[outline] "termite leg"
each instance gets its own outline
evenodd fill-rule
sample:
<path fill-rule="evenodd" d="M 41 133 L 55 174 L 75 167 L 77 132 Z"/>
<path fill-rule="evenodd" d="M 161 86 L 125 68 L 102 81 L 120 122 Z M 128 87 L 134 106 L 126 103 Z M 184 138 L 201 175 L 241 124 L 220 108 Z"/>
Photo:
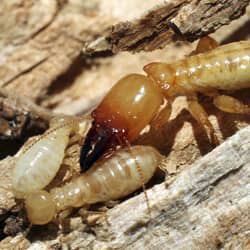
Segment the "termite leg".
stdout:
<path fill-rule="evenodd" d="M 199 41 L 197 45 L 196 50 L 191 54 L 197 54 L 206 52 L 210 50 L 212 50 L 219 46 L 219 45 L 216 40 L 215 40 L 209 36 L 204 36 L 206 37 L 202 37 Z"/>
<path fill-rule="evenodd" d="M 202 106 L 199 104 L 196 96 L 192 96 L 187 98 L 189 110 L 190 111 L 192 115 L 201 126 L 205 128 L 206 132 L 208 129 L 210 139 L 215 145 L 219 145 L 219 141 L 215 133 L 214 129 L 212 125 L 208 119 L 208 115 Z"/>
<path fill-rule="evenodd" d="M 61 226 L 65 225 L 65 223 L 67 223 L 66 219 L 72 214 L 73 208 L 68 208 L 64 210 L 59 212 L 60 213 L 57 213 L 55 218 L 54 219 L 56 223 L 57 221 L 57 224 Z"/>
<path fill-rule="evenodd" d="M 98 221 L 104 218 L 105 221 L 108 225 L 108 217 L 106 211 L 95 211 L 87 210 L 82 208 L 78 211 L 84 222 L 85 222 L 89 225 L 96 225 Z"/>
<path fill-rule="evenodd" d="M 161 171 L 165 173 L 165 175 L 168 175 L 169 173 L 169 171 L 167 167 L 167 161 L 165 156 L 161 161 L 159 165 L 158 166 L 158 167 Z"/>
<path fill-rule="evenodd" d="M 168 100 L 168 103 L 166 105 L 157 115 L 150 123 L 150 124 L 153 128 L 157 128 L 156 129 L 161 127 L 168 122 L 170 116 L 172 111 L 172 102 Z"/>
<path fill-rule="evenodd" d="M 216 107 L 221 110 L 225 112 L 243 114 L 250 114 L 250 108 L 246 105 L 244 104 L 240 101 L 233 97 L 225 95 L 221 95 L 214 97 L 213 102 Z"/>

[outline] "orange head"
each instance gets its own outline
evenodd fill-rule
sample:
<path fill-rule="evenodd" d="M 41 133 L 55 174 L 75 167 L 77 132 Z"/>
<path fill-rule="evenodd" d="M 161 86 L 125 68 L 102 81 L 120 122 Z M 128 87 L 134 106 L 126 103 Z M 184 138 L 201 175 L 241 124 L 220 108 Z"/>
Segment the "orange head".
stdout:
<path fill-rule="evenodd" d="M 154 117 L 157 113 L 161 104 L 163 103 L 163 95 L 160 89 L 154 83 L 151 79 L 145 76 L 137 74 L 131 74 L 118 81 L 104 98 L 97 108 L 92 112 L 92 116 L 94 119 L 92 127 L 88 133 L 81 152 L 80 162 L 82 171 L 86 171 L 96 159 L 100 157 L 104 152 L 111 148 L 115 148 L 118 144 L 125 144 L 133 141 L 139 136 L 140 132 Z"/>

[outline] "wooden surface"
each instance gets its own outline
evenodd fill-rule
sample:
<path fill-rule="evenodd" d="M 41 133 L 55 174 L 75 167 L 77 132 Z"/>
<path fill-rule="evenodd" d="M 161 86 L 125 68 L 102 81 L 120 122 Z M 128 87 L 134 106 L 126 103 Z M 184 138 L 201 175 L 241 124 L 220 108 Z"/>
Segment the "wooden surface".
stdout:
<path fill-rule="evenodd" d="M 147 207 L 143 193 L 127 200 L 108 210 L 106 220 L 102 217 L 93 225 L 85 225 L 79 216 L 72 217 L 64 228 L 65 234 L 58 228 L 52 225 L 32 228 L 27 237 L 23 237 L 19 244 L 26 244 L 47 249 L 57 246 L 69 246 L 74 249 L 188 249 L 243 249 L 248 249 L 250 242 L 250 184 L 250 125 L 237 133 L 211 152 L 184 170 L 169 182 L 164 182 L 154 186 L 147 191 L 151 209 L 151 217 L 148 216 Z M 20 237 L 20 235 L 13 238 L 5 238 L 0 244 L 1 250 L 6 246 L 12 246 Z M 9 158 L 1 163 L 1 172 L 6 172 L 4 165 L 13 166 L 13 159 Z M 5 187 L 9 186 L 7 180 L 12 177 L 5 175 Z M 10 208 L 13 204 L 2 204 L 1 207 Z M 8 199 L 12 198 L 10 193 Z M 7 223 L 4 230 L 7 230 Z"/>
<path fill-rule="evenodd" d="M 156 177 L 150 182 L 148 194 L 152 211 L 151 218 L 147 217 L 144 195 L 137 193 L 121 201 L 107 212 L 107 221 L 101 219 L 95 224 L 95 215 L 81 216 L 82 211 L 76 211 L 61 228 L 52 223 L 46 226 L 30 228 L 21 204 L 14 199 L 11 189 L 11 181 L 15 158 L 8 154 L 15 154 L 27 138 L 45 130 L 53 113 L 78 114 L 91 110 L 118 79 L 129 73 L 141 73 L 144 65 L 152 61 L 174 61 L 186 56 L 193 50 L 195 45 L 181 40 L 192 40 L 212 31 L 240 16 L 250 1 L 215 1 L 211 0 L 195 1 L 155 1 L 129 0 L 125 2 L 98 0 L 91 1 L 73 0 L 30 1 L 26 0 L 3 0 L 0 5 L 0 34 L 0 149 L 1 157 L 7 157 L 0 161 L 0 249 L 7 249 L 59 249 L 188 249 L 224 249 L 248 249 L 250 244 L 249 152 L 250 116 L 225 114 L 216 109 L 209 98 L 201 97 L 200 101 L 208 113 L 221 143 L 228 140 L 210 153 L 213 148 L 204 132 L 186 109 L 186 101 L 184 97 L 180 97 L 175 100 L 169 123 L 159 129 L 143 135 L 136 143 L 153 145 L 166 156 L 165 166 L 171 174 L 164 182 L 162 177 Z M 211 35 L 221 43 L 249 39 L 249 8 L 246 14 Z M 250 92 L 244 90 L 233 94 L 250 106 Z M 135 54 L 119 52 L 125 50 L 130 52 L 143 51 Z M 162 51 L 154 49 L 166 46 Z M 108 38 L 108 42 L 103 43 L 103 38 Z"/>
<path fill-rule="evenodd" d="M 101 38 L 89 45 L 83 50 L 87 53 L 93 53 L 107 50 L 111 50 L 114 54 L 120 51 L 131 51 L 135 52 L 143 50 L 150 51 L 165 47 L 170 41 L 183 40 L 193 41 L 203 36 L 213 32 L 223 25 L 228 24 L 233 20 L 237 18 L 244 13 L 246 7 L 250 1 L 248 0 L 241 1 L 229 0 L 204 1 L 180 0 L 176 1 L 168 1 L 152 10 L 145 16 L 133 22 L 124 22 L 114 25 L 105 37 Z"/>

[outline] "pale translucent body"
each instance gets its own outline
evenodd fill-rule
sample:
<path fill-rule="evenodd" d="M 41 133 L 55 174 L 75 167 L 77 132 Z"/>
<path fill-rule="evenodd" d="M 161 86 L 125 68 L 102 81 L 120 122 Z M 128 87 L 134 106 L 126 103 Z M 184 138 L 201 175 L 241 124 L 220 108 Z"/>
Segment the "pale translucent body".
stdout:
<path fill-rule="evenodd" d="M 51 197 L 49 193 L 43 190 L 40 190 L 36 192 L 28 195 L 27 196 L 25 202 L 25 206 L 27 213 L 28 218 L 32 223 L 40 225 L 46 224 L 52 220 L 55 214 L 56 210 L 55 204 Z"/>
<path fill-rule="evenodd" d="M 217 47 L 216 41 L 209 37 L 204 37 L 199 41 L 196 51 L 194 51 L 195 55 L 187 57 L 172 63 L 166 63 L 154 62 L 144 66 L 144 70 L 153 81 L 156 84 L 160 87 L 169 104 L 162 109 L 157 117 L 151 117 L 154 119 L 152 125 L 158 127 L 167 122 L 171 113 L 173 100 L 178 96 L 183 95 L 187 97 L 188 107 L 189 111 L 199 124 L 203 127 L 212 143 L 218 145 L 219 141 L 215 133 L 213 126 L 210 122 L 206 111 L 199 102 L 197 94 L 200 93 L 212 97 L 214 105 L 219 109 L 225 112 L 243 114 L 250 114 L 250 108 L 239 100 L 233 97 L 229 96 L 229 92 L 246 88 L 250 88 L 250 41 L 237 42 Z"/>
<path fill-rule="evenodd" d="M 142 186 L 142 177 L 145 183 L 148 182 L 153 175 L 156 169 L 162 161 L 162 157 L 158 151 L 151 147 L 147 146 L 134 146 L 129 148 L 125 148 L 118 150 L 108 159 L 104 159 L 95 163 L 90 170 L 61 187 L 53 188 L 50 192 L 50 199 L 48 192 L 46 196 L 48 200 L 54 200 L 57 212 L 71 207 L 79 207 L 88 204 L 112 200 L 126 196 Z M 40 207 L 47 207 L 40 204 L 38 208 L 35 201 L 36 197 L 45 194 L 37 192 L 26 201 L 26 205 L 28 216 L 33 224 L 40 224 L 36 219 L 36 214 L 40 221 L 47 221 L 53 218 L 47 218 L 47 213 L 41 211 Z M 45 218 L 40 218 L 43 213 Z M 43 201 L 45 199 L 39 199 L 39 201 Z M 32 217 L 28 215 L 32 213 Z"/>
<path fill-rule="evenodd" d="M 212 88 L 224 90 L 235 90 L 250 87 L 250 41 L 242 41 L 221 46 L 215 49 L 208 52 L 189 57 L 172 65 L 176 70 L 176 83 L 183 87 L 190 85 L 207 88 Z"/>
<path fill-rule="evenodd" d="M 63 126 L 58 128 L 47 132 L 46 135 L 42 136 L 33 144 L 26 150 L 17 157 L 13 174 L 13 188 L 16 197 L 23 198 L 27 194 L 41 189 L 48 185 L 55 176 L 59 169 L 64 157 L 64 152 L 69 140 L 69 136 L 71 131 L 71 126 Z"/>
<path fill-rule="evenodd" d="M 204 92 L 205 95 L 207 91 L 216 90 L 237 90 L 250 87 L 250 41 L 242 41 L 224 45 L 210 51 L 185 58 L 185 59 L 174 62 L 170 64 L 164 63 L 152 63 L 144 67 L 144 69 L 162 88 L 162 89 L 167 91 L 168 95 L 189 94 L 189 92 L 196 91 Z M 168 89 L 168 84 L 173 86 L 174 90 L 172 94 Z"/>
<path fill-rule="evenodd" d="M 51 190 L 51 194 L 56 203 L 57 210 L 61 210 L 70 207 L 78 207 L 87 204 L 117 199 L 129 194 L 142 186 L 142 181 L 139 170 L 141 171 L 144 181 L 147 182 L 151 178 L 160 162 L 161 156 L 154 148 L 147 146 L 135 146 L 130 148 L 126 148 L 116 151 L 112 157 L 107 160 L 102 160 L 95 163 L 91 168 L 91 169 L 71 182 L 62 187 L 53 189 Z"/>
<path fill-rule="evenodd" d="M 65 150 L 69 142 L 70 135 L 73 131 L 77 132 L 79 129 L 79 123 L 81 119 L 77 117 L 67 116 L 56 116 L 50 120 L 50 129 L 45 132 L 45 134 L 41 135 L 26 145 L 16 158 L 12 184 L 13 192 L 17 198 L 25 198 L 28 194 L 42 189 L 48 185 L 56 175 L 65 156 Z M 83 122 L 82 127 L 86 124 L 86 128 L 90 122 L 86 120 L 86 122 Z"/>

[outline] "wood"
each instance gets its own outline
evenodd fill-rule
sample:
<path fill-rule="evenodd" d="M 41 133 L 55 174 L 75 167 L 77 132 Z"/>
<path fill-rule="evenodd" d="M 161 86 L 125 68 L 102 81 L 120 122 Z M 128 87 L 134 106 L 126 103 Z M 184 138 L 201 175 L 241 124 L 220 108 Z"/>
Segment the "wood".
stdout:
<path fill-rule="evenodd" d="M 4 89 L 0 89 L 0 98 L 1 114 L 0 139 L 9 139 L 15 139 L 20 138 L 24 136 L 23 132 L 27 132 L 33 128 L 40 129 L 42 133 L 48 126 L 48 120 L 52 117 L 52 113 L 47 110 L 40 107 L 36 105 L 28 99 L 20 97 L 17 93 L 8 91 Z M 10 121 L 14 122 L 12 121 L 16 120 L 16 123 L 11 126 Z"/>
<path fill-rule="evenodd" d="M 168 1 L 160 6 L 152 10 L 146 15 L 138 20 L 133 22 L 124 22 L 114 25 L 105 37 L 102 37 L 90 44 L 84 49 L 84 52 L 89 53 L 100 53 L 100 51 L 110 51 L 113 53 L 117 53 L 120 51 L 126 51 L 137 52 L 142 50 L 149 51 L 162 48 L 172 41 L 181 40 L 193 41 L 203 36 L 210 34 L 222 26 L 229 23 L 243 14 L 246 7 L 250 2 L 249 0 L 239 1 L 232 0 L 228 1 L 222 0 L 217 1 L 213 0 L 206 1 L 177 0 L 179 1 Z"/>
<path fill-rule="evenodd" d="M 250 125 L 237 133 L 210 153 L 180 173 L 174 180 L 156 185 L 148 191 L 151 210 L 151 218 L 147 213 L 147 208 L 143 193 L 123 202 L 107 212 L 107 220 L 103 218 L 95 225 L 91 225 L 91 232 L 86 225 L 82 223 L 79 217 L 72 218 L 64 229 L 71 233 L 64 235 L 59 234 L 50 239 L 51 235 L 55 235 L 58 229 L 54 227 L 48 227 L 41 243 L 31 243 L 32 247 L 51 247 L 67 245 L 75 248 L 92 249 L 184 249 L 214 249 L 221 248 L 226 249 L 230 248 L 234 249 L 238 245 L 244 246 L 246 250 L 249 246 L 250 206 Z M 41 239 L 39 235 L 44 235 L 42 226 L 39 231 L 32 230 L 27 238 L 23 237 L 20 244 L 37 239 Z M 0 246 L 11 246 L 11 242 L 6 238 Z M 11 159 L 7 160 L 11 164 Z"/>
<path fill-rule="evenodd" d="M 71 113 L 85 111 L 97 103 L 97 99 L 110 87 L 111 78 L 106 78 L 97 79 L 96 72 L 92 72 L 94 67 L 98 67 L 98 72 L 108 75 L 112 74 L 114 83 L 116 75 L 121 77 L 120 70 L 115 70 L 116 64 L 110 68 L 105 68 L 107 61 L 105 51 L 110 50 L 114 53 L 123 50 L 135 51 L 144 50 L 153 50 L 164 47 L 173 40 L 187 38 L 191 40 L 197 39 L 202 35 L 210 33 L 243 14 L 249 0 L 240 1 L 232 0 L 209 1 L 173 0 L 151 10 L 147 10 L 148 14 L 131 23 L 119 23 L 109 30 L 116 21 L 109 9 L 112 9 L 112 1 L 105 9 L 100 6 L 104 0 L 97 0 L 88 4 L 84 1 L 50 1 L 40 0 L 31 3 L 27 0 L 14 0 L 10 4 L 9 0 L 3 0 L 0 7 L 1 12 L 0 23 L 2 24 L 0 48 L 0 86 L 12 91 L 14 90 L 25 95 L 37 103 L 49 108 L 54 108 L 59 104 L 63 105 L 60 111 Z M 99 58 L 105 57 L 103 61 L 92 56 L 83 57 L 82 48 L 88 44 L 92 51 L 98 53 Z M 96 42 L 95 38 L 108 40 L 108 44 Z M 89 91 L 90 86 L 94 87 L 96 95 Z M 176 30 L 183 35 L 176 37 Z M 84 99 L 79 100 L 79 92 Z M 78 82 L 80 78 L 86 85 Z M 108 63 L 114 62 L 112 57 Z M 204 17 L 204 11 L 209 14 Z M 75 101 L 73 110 L 72 101 Z M 97 86 L 98 81 L 103 82 Z M 122 69 L 123 65 L 117 64 Z M 113 8 L 113 13 L 117 9 Z M 109 86 L 105 88 L 101 85 Z M 67 106 L 71 104 L 71 109 Z M 19 4 L 20 1 L 25 4 Z M 103 64 L 103 73 L 101 68 Z"/>
<path fill-rule="evenodd" d="M 174 0 L 155 6 L 152 10 L 146 9 L 147 15 L 137 16 L 137 21 L 119 22 L 126 19 L 128 11 L 117 17 L 117 1 L 107 1 L 103 0 L 89 1 L 40 0 L 31 2 L 27 0 L 2 0 L 0 20 L 1 37 L 0 41 L 0 153 L 8 154 L 1 147 L 13 149 L 12 154 L 32 135 L 43 132 L 54 113 L 78 114 L 88 111 L 96 105 L 100 99 L 116 81 L 126 74 L 140 71 L 145 64 L 154 60 L 173 61 L 188 55 L 194 47 L 189 43 L 177 41 L 193 40 L 213 31 L 243 14 L 246 6 L 250 1 Z M 151 219 L 147 215 L 143 194 L 134 194 L 118 203 L 114 208 L 108 210 L 108 220 L 91 213 L 82 219 L 83 211 L 75 211 L 61 228 L 53 224 L 41 227 L 29 227 L 21 202 L 15 200 L 11 188 L 12 171 L 15 163 L 15 157 L 10 156 L 0 161 L 0 249 L 26 249 L 30 246 L 39 249 L 79 248 L 86 249 L 186 249 L 225 249 L 250 248 L 249 231 L 250 226 L 249 169 L 249 149 L 250 117 L 223 113 L 214 108 L 210 99 L 201 97 L 200 101 L 204 106 L 221 142 L 228 140 L 210 153 L 213 148 L 204 132 L 185 109 L 185 98 L 181 97 L 176 99 L 170 121 L 162 128 L 142 136 L 137 143 L 153 145 L 168 157 L 165 164 L 170 173 L 165 182 L 160 178 L 155 177 L 150 184 L 148 193 L 152 210 Z M 246 39 L 249 34 L 249 13 L 213 35 L 218 41 L 229 42 L 239 39 Z M 243 90 L 234 95 L 250 106 L 250 92 Z M 166 46 L 166 50 L 138 54 L 118 53 L 125 50 L 132 52 L 154 50 Z M 146 4 L 151 1 L 129 0 L 125 4 L 142 7 L 139 2 Z M 135 6 L 130 12 L 137 10 Z"/>
<path fill-rule="evenodd" d="M 49 120 L 52 116 L 51 112 L 42 108 L 38 106 L 28 99 L 18 96 L 18 94 L 13 91 L 9 91 L 4 89 L 0 89 L 0 159 L 4 158 L 6 155 L 15 153 L 20 146 L 23 145 L 24 141 L 31 136 L 37 134 L 44 132 L 48 128 L 48 124 Z"/>
<path fill-rule="evenodd" d="M 95 229 L 97 240 L 102 236 L 110 243 L 103 243 L 104 247 L 134 249 L 151 248 L 164 249 L 214 249 L 218 247 L 237 243 L 229 241 L 235 233 L 240 235 L 237 240 L 242 241 L 249 239 L 250 213 L 250 138 L 249 140 L 250 126 L 239 132 L 207 155 L 183 171 L 172 184 L 168 185 L 163 183 L 159 185 L 154 186 L 148 193 L 152 211 L 151 218 L 147 218 L 147 208 L 142 194 L 123 203 L 108 212 L 108 226 L 104 221 L 100 228 Z"/>
<path fill-rule="evenodd" d="M 14 90 L 26 95 L 33 100 L 40 103 L 49 92 L 54 90 L 49 88 L 57 79 L 61 75 L 68 71 L 75 62 L 79 62 L 79 58 L 83 44 L 87 40 L 99 33 L 94 29 L 89 33 L 89 27 L 94 21 L 86 15 L 80 14 L 79 9 L 83 8 L 84 4 L 67 4 L 67 1 L 59 1 L 53 0 L 49 1 L 41 0 L 30 3 L 26 0 L 20 2 L 20 0 L 15 0 L 11 2 L 4 0 L 0 7 L 1 13 L 5 13 L 0 17 L 0 23 L 4 24 L 1 34 L 2 38 L 2 49 L 0 55 L 0 86 L 10 90 Z M 96 20 L 95 24 L 98 25 L 98 21 Z M 89 11 L 87 7 L 85 11 Z"/>

